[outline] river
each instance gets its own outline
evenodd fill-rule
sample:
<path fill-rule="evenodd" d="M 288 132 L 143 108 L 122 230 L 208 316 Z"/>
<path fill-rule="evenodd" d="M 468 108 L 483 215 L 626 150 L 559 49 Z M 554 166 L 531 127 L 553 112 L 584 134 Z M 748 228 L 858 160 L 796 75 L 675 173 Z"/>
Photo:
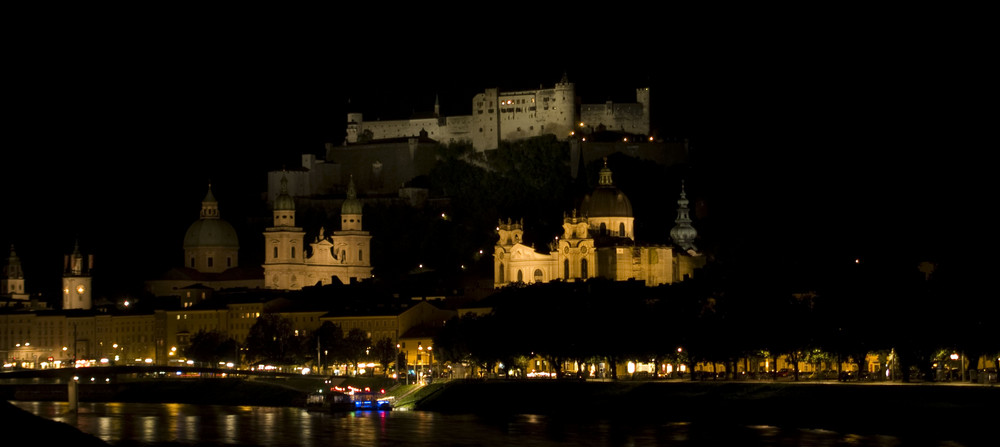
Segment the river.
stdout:
<path fill-rule="evenodd" d="M 786 446 L 897 446 L 914 444 L 891 436 L 848 434 L 822 430 L 783 429 L 771 426 L 718 426 L 678 422 L 630 422 L 626 420 L 569 420 L 553 416 L 519 415 L 492 418 L 469 415 L 455 415 L 416 411 L 322 413 L 287 407 L 216 406 L 180 404 L 115 403 L 80 403 L 77 414 L 68 413 L 68 403 L 15 401 L 15 405 L 34 414 L 68 424 L 116 446 L 205 446 L 230 445 L 253 446 L 430 446 L 704 446 L 737 445 L 744 447 L 781 445 Z"/>

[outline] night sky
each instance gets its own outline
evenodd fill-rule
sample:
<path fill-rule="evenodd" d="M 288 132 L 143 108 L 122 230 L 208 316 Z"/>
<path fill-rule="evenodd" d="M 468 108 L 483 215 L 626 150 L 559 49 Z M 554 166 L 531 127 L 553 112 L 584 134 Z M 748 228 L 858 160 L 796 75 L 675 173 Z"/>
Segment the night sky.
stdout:
<path fill-rule="evenodd" d="M 307 37 L 213 33 L 196 37 L 129 26 L 127 34 L 92 29 L 67 39 L 25 38 L 8 54 L 4 100 L 8 113 L 2 151 L 3 213 L 0 244 L 14 243 L 24 263 L 29 289 L 51 288 L 38 282 L 48 274 L 58 279 L 63 256 L 78 238 L 85 251 L 98 252 L 98 265 L 115 272 L 144 275 L 180 262 L 182 233 L 198 216 L 201 199 L 211 181 L 224 219 L 240 219 L 233 211 L 266 191 L 266 170 L 299 165 L 301 153 L 323 154 L 323 143 L 341 141 L 347 111 L 362 111 L 367 119 L 398 119 L 430 110 L 437 94 L 445 116 L 469 114 L 472 95 L 492 86 L 505 90 L 550 87 L 566 72 L 585 102 L 634 101 L 634 88 L 652 87 L 653 126 L 660 136 L 691 138 L 712 174 L 710 192 L 725 208 L 746 244 L 768 255 L 809 253 L 815 256 L 884 256 L 888 253 L 959 258 L 984 245 L 986 168 L 981 153 L 990 149 L 977 136 L 987 120 L 968 109 L 967 101 L 979 102 L 979 60 L 915 29 L 892 34 L 866 23 L 850 29 L 801 27 L 783 32 L 751 28 L 723 35 L 718 27 L 679 31 L 615 29 L 630 36 L 577 46 L 546 36 L 496 44 L 497 54 L 462 55 L 460 48 L 432 43 L 464 34 L 458 31 L 434 36 L 427 45 L 391 46 L 399 52 L 374 50 L 379 43 L 365 38 L 359 46 L 342 31 Z M 155 257 L 148 261 L 127 259 L 148 250 Z M 406 41 L 408 32 L 387 40 Z"/>

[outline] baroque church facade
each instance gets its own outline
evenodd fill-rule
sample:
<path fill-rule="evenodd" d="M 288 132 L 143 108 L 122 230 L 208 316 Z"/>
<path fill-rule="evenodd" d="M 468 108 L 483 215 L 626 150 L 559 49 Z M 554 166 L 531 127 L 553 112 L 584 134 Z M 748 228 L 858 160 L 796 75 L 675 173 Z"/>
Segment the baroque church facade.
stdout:
<path fill-rule="evenodd" d="M 549 252 L 543 253 L 523 243 L 523 222 L 500 222 L 496 228 L 499 238 L 494 250 L 494 288 L 516 283 L 534 283 L 556 281 L 580 281 L 600 277 L 618 281 L 639 280 L 651 287 L 681 281 L 694 275 L 695 270 L 705 265 L 705 259 L 694 244 L 697 234 L 691 223 L 683 182 L 678 203 L 678 216 L 670 233 L 675 245 L 669 246 L 635 244 L 634 221 L 631 203 L 625 194 L 614 185 L 611 171 L 606 165 L 600 170 L 598 186 L 584 198 L 581 209 L 563 217 L 563 234 L 549 245 Z"/>
<path fill-rule="evenodd" d="M 305 231 L 295 223 L 295 203 L 287 188 L 287 181 L 282 180 L 282 189 L 273 202 L 273 225 L 264 230 L 265 253 L 264 272 L 265 288 L 291 290 L 297 290 L 307 286 L 332 284 L 334 278 L 345 284 L 369 278 L 372 274 L 370 248 L 371 236 L 362 226 L 362 203 L 357 197 L 353 179 L 349 180 L 346 199 L 341 206 L 341 229 L 328 236 L 321 227 L 318 236 L 309 245 L 309 252 L 305 251 Z"/>

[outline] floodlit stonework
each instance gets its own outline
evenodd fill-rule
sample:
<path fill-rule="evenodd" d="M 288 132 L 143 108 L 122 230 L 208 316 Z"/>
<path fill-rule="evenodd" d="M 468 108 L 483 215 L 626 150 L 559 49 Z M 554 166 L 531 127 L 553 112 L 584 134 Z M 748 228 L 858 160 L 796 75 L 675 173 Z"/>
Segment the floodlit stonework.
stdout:
<path fill-rule="evenodd" d="M 433 140 L 447 144 L 463 141 L 470 142 L 477 151 L 496 149 L 501 141 L 514 141 L 544 135 L 554 135 L 563 142 L 577 131 L 620 131 L 644 135 L 649 133 L 649 88 L 636 89 L 636 103 L 618 104 L 610 103 L 577 106 L 575 87 L 565 76 L 551 88 L 541 88 L 534 90 L 504 91 L 494 88 L 486 89 L 472 98 L 472 115 L 441 117 L 437 102 L 432 115 L 401 120 L 365 121 L 360 113 L 349 113 L 345 143 L 350 144 L 417 136 L 422 134 Z"/>
<path fill-rule="evenodd" d="M 295 226 L 295 203 L 288 193 L 285 181 L 273 204 L 273 225 L 264 231 L 265 247 L 264 278 L 266 288 L 274 289 L 297 290 L 307 286 L 332 284 L 334 278 L 345 284 L 371 277 L 370 234 L 362 229 L 362 205 L 357 196 L 352 179 L 348 186 L 347 198 L 341 207 L 341 231 L 333 231 L 333 236 L 327 236 L 323 227 L 314 241 L 309 244 L 309 253 L 305 249 L 303 228 Z"/>
<path fill-rule="evenodd" d="M 500 287 L 515 283 L 542 283 L 556 280 L 569 281 L 584 281 L 590 278 L 600 277 L 618 281 L 635 280 L 644 281 L 648 287 L 680 281 L 692 276 L 696 270 L 704 265 L 705 259 L 693 244 L 697 235 L 688 216 L 687 201 L 682 187 L 676 224 L 671 234 L 677 246 L 637 245 L 633 236 L 634 220 L 631 203 L 623 192 L 614 185 L 611 171 L 606 164 L 600 172 L 599 184 L 592 193 L 585 197 L 579 215 L 576 209 L 563 219 L 563 234 L 550 244 L 548 252 L 541 252 L 523 243 L 523 222 L 499 222 L 496 229 L 499 238 L 494 251 L 494 287 Z"/>

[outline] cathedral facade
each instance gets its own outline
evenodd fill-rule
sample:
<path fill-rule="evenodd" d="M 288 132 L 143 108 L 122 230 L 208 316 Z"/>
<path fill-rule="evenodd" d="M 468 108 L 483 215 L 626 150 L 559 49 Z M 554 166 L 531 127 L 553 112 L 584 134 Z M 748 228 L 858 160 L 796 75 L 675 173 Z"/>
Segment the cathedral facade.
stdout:
<path fill-rule="evenodd" d="M 264 236 L 265 246 L 264 287 L 272 289 L 297 290 L 307 286 L 332 284 L 334 278 L 345 284 L 371 277 L 370 234 L 362 228 L 362 203 L 357 197 L 353 179 L 349 180 L 347 196 L 341 207 L 341 229 L 328 236 L 322 227 L 314 241 L 309 244 L 309 253 L 305 247 L 305 231 L 295 224 L 295 204 L 287 189 L 287 181 L 283 179 L 281 191 L 275 199 L 273 205 L 273 225 L 265 229 Z"/>
<path fill-rule="evenodd" d="M 563 234 L 550 244 L 549 251 L 545 254 L 523 243 L 523 222 L 498 222 L 497 231 L 499 238 L 494 251 L 494 288 L 516 283 L 534 283 L 555 281 L 582 281 L 598 277 L 619 281 L 634 280 L 643 281 L 648 287 L 685 280 L 706 262 L 693 243 L 697 235 L 688 216 L 688 203 L 682 186 L 678 207 L 678 217 L 671 232 L 674 246 L 640 245 L 635 243 L 634 224 L 631 203 L 623 192 L 614 185 L 611 172 L 606 163 L 600 174 L 598 187 L 584 198 L 579 215 L 575 209 L 571 215 L 563 215 Z"/>

